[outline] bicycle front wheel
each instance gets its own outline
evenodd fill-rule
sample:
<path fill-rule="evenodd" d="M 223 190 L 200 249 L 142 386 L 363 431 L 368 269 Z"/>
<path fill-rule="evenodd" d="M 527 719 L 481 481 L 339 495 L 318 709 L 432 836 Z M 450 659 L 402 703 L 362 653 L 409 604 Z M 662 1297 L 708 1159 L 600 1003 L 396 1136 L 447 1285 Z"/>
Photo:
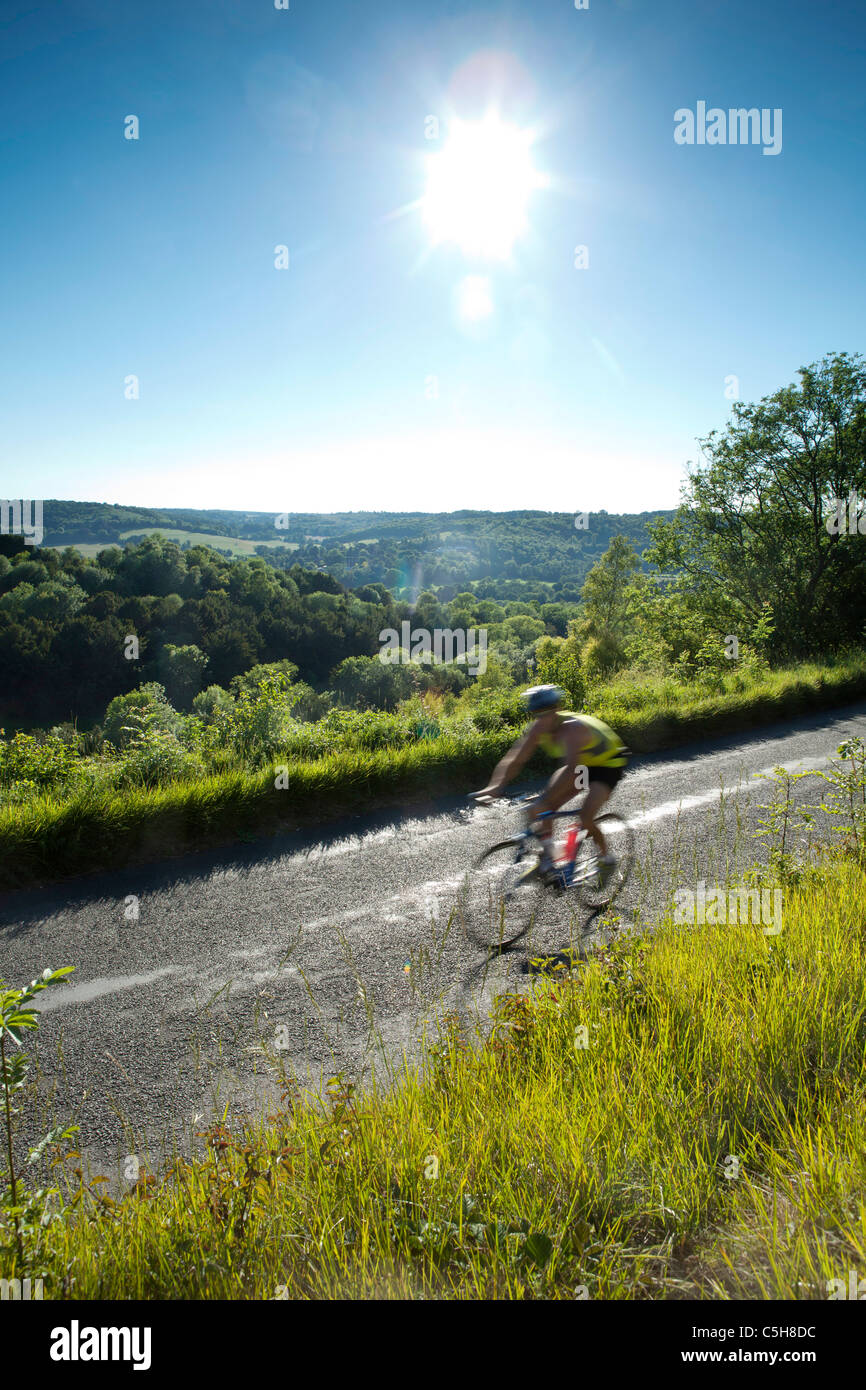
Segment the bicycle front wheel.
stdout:
<path fill-rule="evenodd" d="M 505 949 L 523 937 L 551 894 L 537 873 L 541 855 L 533 848 L 521 854 L 522 838 L 516 837 L 497 844 L 482 854 L 467 877 L 461 912 L 465 934 L 475 944 L 489 950 Z"/>
<path fill-rule="evenodd" d="M 617 864 L 613 874 L 605 885 L 601 886 L 597 861 L 597 849 L 593 840 L 588 836 L 583 839 L 576 858 L 572 883 L 583 904 L 592 911 L 598 911 L 612 904 L 623 890 L 629 878 L 634 860 L 634 834 L 627 821 L 615 813 L 606 813 L 596 817 L 596 823 L 604 835 L 609 852 L 615 857 Z"/>

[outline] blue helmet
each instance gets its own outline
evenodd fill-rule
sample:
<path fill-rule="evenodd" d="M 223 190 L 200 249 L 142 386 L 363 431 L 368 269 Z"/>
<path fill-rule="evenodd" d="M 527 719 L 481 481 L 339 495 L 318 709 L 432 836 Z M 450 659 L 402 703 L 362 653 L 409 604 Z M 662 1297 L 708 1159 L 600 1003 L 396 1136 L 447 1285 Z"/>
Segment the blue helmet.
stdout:
<path fill-rule="evenodd" d="M 523 693 L 523 699 L 527 706 L 530 713 L 541 713 L 554 708 L 558 705 L 564 703 L 567 697 L 565 691 L 554 685 L 547 685 L 535 686 Z"/>

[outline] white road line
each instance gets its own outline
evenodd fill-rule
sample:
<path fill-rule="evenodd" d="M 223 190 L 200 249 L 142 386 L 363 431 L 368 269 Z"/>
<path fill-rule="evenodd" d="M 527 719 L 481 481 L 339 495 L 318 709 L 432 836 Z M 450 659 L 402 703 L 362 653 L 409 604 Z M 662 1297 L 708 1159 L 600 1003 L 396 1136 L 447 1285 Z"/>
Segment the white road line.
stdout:
<path fill-rule="evenodd" d="M 102 996 L 116 994 L 126 989 L 137 988 L 169 975 L 179 973 L 180 967 L 170 966 L 146 974 L 101 978 L 75 985 L 69 985 L 54 995 L 44 995 L 39 1004 L 40 1011 L 46 1012 L 80 1003 L 88 1003 Z"/>
<path fill-rule="evenodd" d="M 790 772 L 801 772 L 810 771 L 828 763 L 828 756 L 814 759 L 800 759 L 787 763 L 775 764 L 754 774 L 754 781 L 742 782 L 730 787 L 720 787 L 663 803 L 646 811 L 628 815 L 629 823 L 634 827 L 676 816 L 709 804 L 725 795 L 729 796 L 745 792 L 765 791 L 766 787 L 760 785 L 760 779 L 770 777 L 776 767 L 781 767 Z"/>

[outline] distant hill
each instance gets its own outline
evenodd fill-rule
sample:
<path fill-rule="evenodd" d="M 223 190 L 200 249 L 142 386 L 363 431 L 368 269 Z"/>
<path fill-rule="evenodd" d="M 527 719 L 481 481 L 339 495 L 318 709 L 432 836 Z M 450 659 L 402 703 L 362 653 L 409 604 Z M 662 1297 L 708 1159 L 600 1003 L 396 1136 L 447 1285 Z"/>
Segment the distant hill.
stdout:
<path fill-rule="evenodd" d="M 658 517 L 671 517 L 670 510 L 628 514 L 590 513 L 586 529 L 575 528 L 575 514 L 534 511 L 395 512 L 293 513 L 286 517 L 273 513 L 165 508 L 155 509 L 48 499 L 44 505 L 45 545 L 61 548 L 72 545 L 93 556 L 100 547 L 126 544 L 158 530 L 185 548 L 203 543 L 232 556 L 258 554 L 280 570 L 296 564 L 328 572 L 350 588 L 378 582 L 400 596 L 433 587 L 446 600 L 467 587 L 482 595 L 576 598 L 587 573 L 618 533 L 629 537 L 639 553 L 650 543 L 646 523 Z"/>

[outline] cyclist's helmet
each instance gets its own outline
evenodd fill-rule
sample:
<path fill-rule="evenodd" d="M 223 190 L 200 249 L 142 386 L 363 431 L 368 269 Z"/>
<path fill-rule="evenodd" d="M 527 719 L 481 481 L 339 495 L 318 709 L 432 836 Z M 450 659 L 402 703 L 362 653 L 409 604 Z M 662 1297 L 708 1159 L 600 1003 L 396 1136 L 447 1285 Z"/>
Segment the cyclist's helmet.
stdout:
<path fill-rule="evenodd" d="M 565 701 L 567 697 L 565 692 L 560 688 L 554 685 L 542 685 L 531 688 L 525 692 L 522 697 L 530 713 L 539 714 L 554 708 Z"/>

